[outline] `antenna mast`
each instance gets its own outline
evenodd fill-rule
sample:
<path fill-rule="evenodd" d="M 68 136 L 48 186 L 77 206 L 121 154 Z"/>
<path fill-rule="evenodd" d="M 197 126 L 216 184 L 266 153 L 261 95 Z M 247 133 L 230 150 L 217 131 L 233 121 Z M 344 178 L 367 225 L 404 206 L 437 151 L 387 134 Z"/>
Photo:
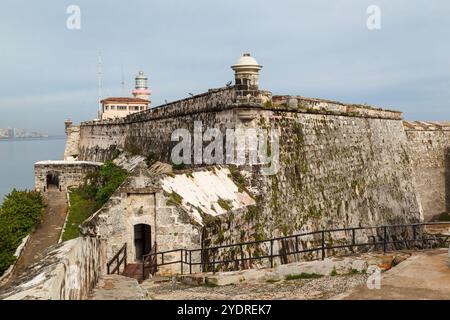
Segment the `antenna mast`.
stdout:
<path fill-rule="evenodd" d="M 124 96 L 125 92 L 125 87 L 124 72 L 123 67 L 122 65 L 121 74 L 121 95 Z"/>
<path fill-rule="evenodd" d="M 98 54 L 98 102 L 98 117 L 100 120 L 101 116 L 101 105 L 102 89 L 102 61 L 100 51 Z"/>

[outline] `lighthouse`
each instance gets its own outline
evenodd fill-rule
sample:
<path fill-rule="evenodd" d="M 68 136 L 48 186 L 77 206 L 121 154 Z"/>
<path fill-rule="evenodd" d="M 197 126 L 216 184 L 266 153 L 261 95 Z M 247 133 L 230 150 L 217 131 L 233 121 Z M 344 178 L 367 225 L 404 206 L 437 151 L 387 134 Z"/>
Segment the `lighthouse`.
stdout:
<path fill-rule="evenodd" d="M 138 75 L 135 78 L 135 88 L 132 92 L 133 96 L 136 98 L 147 100 L 150 102 L 149 97 L 150 99 L 150 91 L 148 88 L 148 79 L 145 75 L 143 71 L 139 71 Z"/>
<path fill-rule="evenodd" d="M 100 101 L 101 105 L 100 118 L 102 120 L 121 118 L 125 117 L 133 113 L 140 112 L 150 109 L 150 91 L 148 88 L 148 79 L 141 70 L 135 78 L 135 87 L 132 92 L 133 97 L 110 97 Z"/>

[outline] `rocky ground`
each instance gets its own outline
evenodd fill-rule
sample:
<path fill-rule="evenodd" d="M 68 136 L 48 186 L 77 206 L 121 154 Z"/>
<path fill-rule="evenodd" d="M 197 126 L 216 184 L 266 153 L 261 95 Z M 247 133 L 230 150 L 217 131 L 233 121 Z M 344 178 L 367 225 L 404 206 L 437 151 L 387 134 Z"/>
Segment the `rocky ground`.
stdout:
<path fill-rule="evenodd" d="M 357 255 L 350 257 L 336 257 L 322 261 L 302 262 L 279 266 L 274 269 L 246 270 L 238 272 L 219 273 L 215 275 L 210 274 L 204 277 L 191 276 L 175 278 L 156 277 L 145 281 L 140 286 L 147 291 L 147 299 L 166 300 L 260 300 L 287 299 L 291 300 L 298 299 L 331 299 L 338 298 L 344 294 L 352 291 L 356 288 L 366 287 L 367 280 L 369 276 L 365 271 L 369 265 L 374 265 L 384 271 L 388 270 L 397 265 L 409 257 L 411 253 L 397 252 L 385 255 L 374 253 Z"/>
<path fill-rule="evenodd" d="M 214 287 L 206 285 L 195 286 L 191 286 L 170 281 L 146 283 L 144 286 L 148 293 L 147 299 L 168 300 L 174 299 L 185 300 L 240 300 L 238 299 L 253 300 L 259 299 L 263 300 L 284 299 L 329 299 L 336 295 L 346 292 L 355 287 L 366 283 L 368 275 L 364 274 L 351 274 L 347 275 L 328 276 L 312 279 L 304 279 L 284 280 L 276 282 L 248 282 L 237 284 L 218 287 Z"/>

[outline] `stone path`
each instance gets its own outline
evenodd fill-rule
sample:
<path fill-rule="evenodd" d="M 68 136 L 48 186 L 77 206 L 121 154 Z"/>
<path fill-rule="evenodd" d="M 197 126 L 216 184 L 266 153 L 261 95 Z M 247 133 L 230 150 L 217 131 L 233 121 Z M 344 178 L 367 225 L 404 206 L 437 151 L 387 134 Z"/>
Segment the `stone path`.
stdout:
<path fill-rule="evenodd" d="M 65 192 L 61 192 L 55 187 L 49 189 L 44 195 L 44 199 L 46 206 L 41 222 L 38 223 L 27 244 L 19 260 L 17 261 L 16 266 L 8 281 L 4 286 L 5 288 L 12 284 L 19 275 L 30 265 L 38 261 L 48 247 L 58 243 L 60 236 L 67 214 L 67 200 Z"/>
<path fill-rule="evenodd" d="M 114 274 L 112 275 L 106 275 L 100 280 L 98 285 L 93 291 L 89 299 L 90 300 L 143 300 L 145 297 L 145 292 L 139 285 L 136 279 L 131 278 L 119 275 Z"/>
<path fill-rule="evenodd" d="M 366 283 L 367 279 L 367 274 L 351 274 L 353 275 L 327 276 L 315 279 L 306 279 L 284 280 L 273 283 L 269 281 L 260 282 L 247 282 L 217 287 L 213 287 L 205 285 L 195 286 L 186 285 L 173 281 L 145 281 L 140 285 L 147 290 L 147 298 L 154 300 L 258 300 L 282 300 L 327 299 L 338 294 L 345 292 L 356 286 Z"/>
<path fill-rule="evenodd" d="M 336 299 L 359 300 L 376 300 L 380 299 L 385 300 L 392 300 L 399 299 L 403 300 L 420 299 L 429 299 L 450 300 L 450 270 L 448 253 L 448 249 L 437 249 L 417 252 L 411 257 L 399 265 L 383 274 L 381 281 L 381 288 L 369 290 L 367 286 L 361 285 L 348 293 L 336 297 Z"/>

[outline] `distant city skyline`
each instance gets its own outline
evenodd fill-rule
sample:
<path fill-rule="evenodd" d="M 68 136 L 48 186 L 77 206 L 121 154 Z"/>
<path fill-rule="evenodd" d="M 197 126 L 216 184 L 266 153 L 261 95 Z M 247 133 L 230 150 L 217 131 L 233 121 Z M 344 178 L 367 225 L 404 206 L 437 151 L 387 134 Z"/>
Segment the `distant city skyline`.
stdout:
<path fill-rule="evenodd" d="M 9 138 L 39 138 L 48 137 L 48 135 L 44 133 L 40 132 L 25 130 L 27 129 L 16 128 L 12 127 L 14 128 L 0 128 L 0 139 Z"/>
<path fill-rule="evenodd" d="M 151 2 L 140 0 L 125 3 L 120 1 L 44 1 L 4 0 L 0 13 L 0 35 L 2 39 L 0 91 L 0 127 L 15 127 L 54 135 L 64 133 L 64 120 L 70 118 L 74 123 L 95 118 L 97 114 L 97 54 L 102 53 L 103 97 L 131 95 L 135 75 L 142 69 L 149 78 L 152 106 L 187 97 L 189 93 L 201 93 L 210 88 L 221 87 L 234 78 L 230 67 L 243 52 L 251 52 L 262 66 L 260 87 L 276 94 L 291 94 L 371 105 L 402 111 L 406 120 L 450 120 L 450 84 L 450 44 L 447 40 L 450 32 L 450 3 L 442 0 L 430 3 L 421 1 L 375 1 L 381 10 L 381 30 L 369 30 L 366 25 L 368 8 L 374 1 L 356 0 L 333 2 L 323 0 L 309 1 L 209 1 L 181 2 L 157 0 Z M 68 30 L 66 8 L 73 3 L 81 8 L 81 30 Z M 123 91 L 122 78 L 126 82 Z"/>

